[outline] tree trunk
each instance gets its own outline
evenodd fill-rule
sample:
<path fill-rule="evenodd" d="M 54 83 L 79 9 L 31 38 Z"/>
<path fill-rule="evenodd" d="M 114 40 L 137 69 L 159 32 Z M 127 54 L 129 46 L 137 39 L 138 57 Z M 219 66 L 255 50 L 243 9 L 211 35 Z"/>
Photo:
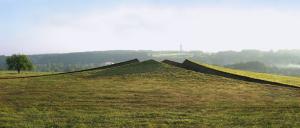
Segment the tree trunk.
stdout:
<path fill-rule="evenodd" d="M 18 71 L 18 74 L 20 74 L 20 69 L 16 70 Z"/>

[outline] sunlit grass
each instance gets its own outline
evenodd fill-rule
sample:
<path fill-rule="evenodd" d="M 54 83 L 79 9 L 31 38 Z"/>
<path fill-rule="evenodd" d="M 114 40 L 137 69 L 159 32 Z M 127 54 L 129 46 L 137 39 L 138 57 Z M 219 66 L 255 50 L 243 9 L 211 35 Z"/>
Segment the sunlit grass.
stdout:
<path fill-rule="evenodd" d="M 1 70 L 3 71 L 0 70 L 0 78 L 14 77 L 18 77 L 31 76 L 43 75 L 55 73 L 53 72 L 39 72 L 25 71 L 21 71 L 20 75 L 17 71 L 5 71 Z"/>
<path fill-rule="evenodd" d="M 103 70 L 98 70 L 73 74 L 28 79 L 0 80 L 0 127 L 296 127 L 300 126 L 300 90 L 293 89 L 269 85 L 265 85 L 245 82 L 211 75 L 207 75 L 170 66 L 152 61 L 135 64 Z"/>
<path fill-rule="evenodd" d="M 276 82 L 287 84 L 298 86 L 300 87 L 300 77 L 287 76 L 271 74 L 263 73 L 254 72 L 241 70 L 236 69 L 232 69 L 219 66 L 206 64 L 205 63 L 197 62 L 195 63 L 197 63 L 205 66 L 211 68 L 226 72 L 227 72 L 239 75 L 246 76 L 254 78 Z"/>

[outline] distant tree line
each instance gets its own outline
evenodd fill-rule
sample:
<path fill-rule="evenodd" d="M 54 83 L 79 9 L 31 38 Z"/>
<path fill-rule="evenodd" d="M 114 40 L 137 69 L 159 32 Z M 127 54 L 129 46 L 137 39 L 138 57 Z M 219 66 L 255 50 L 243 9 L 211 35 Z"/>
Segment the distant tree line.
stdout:
<path fill-rule="evenodd" d="M 268 67 L 273 67 L 267 70 L 258 68 L 257 70 L 260 72 L 271 72 L 270 69 L 277 73 L 284 74 L 299 74 L 297 68 L 282 68 L 282 66 L 291 64 L 300 65 L 300 50 L 265 51 L 251 50 L 244 50 L 239 52 L 233 51 L 228 51 L 213 53 L 207 53 L 200 51 L 178 52 L 180 51 L 142 51 L 120 50 L 113 51 L 107 51 L 85 52 L 72 53 L 60 54 L 52 54 L 30 55 L 27 57 L 31 60 L 35 67 L 34 71 L 57 71 L 61 72 L 68 71 L 72 71 L 76 70 L 96 67 L 106 65 L 111 63 L 115 63 L 125 61 L 132 59 L 137 58 L 141 60 L 153 59 L 160 60 L 168 59 L 176 61 L 181 62 L 185 59 L 190 59 L 210 64 L 220 65 L 222 66 L 235 64 L 239 63 L 254 62 L 260 62 L 264 64 Z M 5 61 L 7 56 L 0 56 L 0 69 L 7 69 L 6 63 Z M 278 65 L 282 65 L 279 68 Z"/>
<path fill-rule="evenodd" d="M 254 62 L 246 62 L 229 65 L 224 66 L 226 67 L 235 69 L 244 70 L 258 72 L 265 73 L 278 74 L 283 75 L 296 76 L 300 76 L 300 68 L 281 68 L 273 66 L 269 66 L 257 61 L 252 61 Z"/>

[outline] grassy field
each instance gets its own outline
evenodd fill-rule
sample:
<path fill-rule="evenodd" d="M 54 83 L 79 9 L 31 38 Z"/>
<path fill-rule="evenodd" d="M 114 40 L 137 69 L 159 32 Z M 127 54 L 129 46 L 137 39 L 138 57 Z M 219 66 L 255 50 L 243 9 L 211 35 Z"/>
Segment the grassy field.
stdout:
<path fill-rule="evenodd" d="M 205 66 L 211 68 L 226 72 L 227 72 L 239 75 L 246 76 L 254 78 L 256 78 L 269 81 L 277 82 L 287 84 L 298 86 L 300 87 L 300 77 L 287 76 L 271 74 L 263 73 L 254 72 L 241 70 L 227 68 L 219 66 L 206 64 L 205 63 L 195 62 L 194 60 L 194 62 Z"/>
<path fill-rule="evenodd" d="M 203 74 L 174 67 L 153 61 L 147 61 L 145 62 L 127 65 L 110 69 L 90 71 L 86 72 L 64 75 L 35 78 L 7 80 L 0 80 L 0 127 L 98 127 L 181 127 L 273 127 L 300 127 L 300 90 L 276 86 L 252 83 L 224 78 L 216 76 Z"/>
<path fill-rule="evenodd" d="M 3 78 L 19 77 L 33 76 L 44 75 L 49 74 L 53 74 L 50 72 L 37 72 L 23 71 L 19 74 L 15 71 L 1 71 L 0 69 L 0 79 Z"/>

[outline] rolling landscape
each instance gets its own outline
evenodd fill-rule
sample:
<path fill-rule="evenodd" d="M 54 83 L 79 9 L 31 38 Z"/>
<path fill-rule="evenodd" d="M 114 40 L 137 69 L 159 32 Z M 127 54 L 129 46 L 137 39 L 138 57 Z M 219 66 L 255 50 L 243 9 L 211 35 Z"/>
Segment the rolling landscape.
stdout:
<path fill-rule="evenodd" d="M 166 61 L 160 62 L 153 60 L 141 61 L 134 60 L 118 64 L 84 71 L 74 72 L 63 74 L 57 74 L 23 73 L 28 77 L 18 78 L 14 78 L 12 73 L 7 72 L 1 73 L 0 82 L 0 112 L 1 116 L 0 121 L 0 127 L 296 127 L 300 126 L 300 83 L 292 77 L 282 77 L 282 79 L 268 77 L 263 75 L 257 75 L 255 79 L 266 79 L 270 81 L 278 81 L 284 83 L 289 80 L 290 86 L 273 85 L 228 78 L 216 75 L 189 70 L 171 64 Z M 254 77 L 253 72 L 240 71 L 245 75 L 250 77 Z M 223 72 L 230 70 L 223 68 Z"/>
<path fill-rule="evenodd" d="M 300 128 L 300 1 L 294 0 L 0 0 L 0 128 Z"/>

